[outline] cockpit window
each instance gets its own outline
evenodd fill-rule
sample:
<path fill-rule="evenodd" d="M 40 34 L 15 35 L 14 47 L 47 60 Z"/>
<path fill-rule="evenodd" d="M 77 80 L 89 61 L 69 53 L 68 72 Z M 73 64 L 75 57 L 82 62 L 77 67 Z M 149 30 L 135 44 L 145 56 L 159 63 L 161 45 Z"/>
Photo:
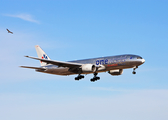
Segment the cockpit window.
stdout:
<path fill-rule="evenodd" d="M 142 59 L 142 57 L 137 57 L 137 59 Z"/>

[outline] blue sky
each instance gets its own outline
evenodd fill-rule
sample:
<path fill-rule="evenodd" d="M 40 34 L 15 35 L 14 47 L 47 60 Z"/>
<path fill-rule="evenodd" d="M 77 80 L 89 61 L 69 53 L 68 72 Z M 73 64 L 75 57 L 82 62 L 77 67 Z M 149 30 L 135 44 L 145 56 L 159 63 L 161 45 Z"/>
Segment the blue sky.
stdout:
<path fill-rule="evenodd" d="M 36 119 L 44 120 L 48 119 L 53 120 L 57 119 L 66 120 L 100 120 L 105 119 L 109 120 L 113 119 L 122 120 L 156 120 L 160 119 L 164 120 L 168 119 L 167 110 L 168 112 L 168 87 L 167 74 L 168 58 L 167 54 L 168 50 L 167 46 L 168 42 L 168 7 L 168 2 L 164 0 L 119 0 L 117 1 L 109 0 L 50 0 L 46 1 L 36 0 L 1 0 L 0 5 L 0 48 L 1 54 L 0 63 L 1 67 L 0 72 L 0 119 L 11 120 L 11 119 L 18 120 L 38 120 Z M 40 66 L 39 61 L 28 59 L 23 55 L 37 56 L 34 46 L 39 44 L 52 60 L 65 61 L 114 55 L 125 54 L 136 54 L 141 56 L 147 61 L 137 69 L 137 75 L 132 75 L 132 69 L 124 70 L 123 75 L 115 77 L 107 73 L 100 73 L 101 80 L 93 83 L 89 81 L 94 75 L 88 75 L 80 81 L 74 81 L 75 74 L 67 77 L 38 73 L 33 70 L 19 68 L 19 65 Z M 15 34 L 7 34 L 6 27 L 14 33 Z"/>

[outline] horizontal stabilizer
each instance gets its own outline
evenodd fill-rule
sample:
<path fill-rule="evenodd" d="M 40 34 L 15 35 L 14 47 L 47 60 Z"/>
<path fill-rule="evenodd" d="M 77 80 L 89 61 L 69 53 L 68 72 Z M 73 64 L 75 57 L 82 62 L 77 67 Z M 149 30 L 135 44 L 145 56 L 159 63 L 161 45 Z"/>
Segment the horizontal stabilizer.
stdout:
<path fill-rule="evenodd" d="M 20 67 L 25 68 L 33 69 L 40 70 L 47 70 L 45 68 L 35 67 L 24 66 L 20 66 Z"/>

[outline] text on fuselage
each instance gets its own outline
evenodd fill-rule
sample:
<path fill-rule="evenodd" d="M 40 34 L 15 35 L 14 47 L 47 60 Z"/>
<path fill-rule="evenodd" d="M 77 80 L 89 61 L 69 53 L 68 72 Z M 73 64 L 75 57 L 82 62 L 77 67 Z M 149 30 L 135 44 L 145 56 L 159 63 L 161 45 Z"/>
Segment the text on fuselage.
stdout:
<path fill-rule="evenodd" d="M 98 60 L 96 61 L 96 65 L 98 65 L 101 64 L 99 65 L 108 64 L 108 59 L 104 59 L 106 60 Z"/>

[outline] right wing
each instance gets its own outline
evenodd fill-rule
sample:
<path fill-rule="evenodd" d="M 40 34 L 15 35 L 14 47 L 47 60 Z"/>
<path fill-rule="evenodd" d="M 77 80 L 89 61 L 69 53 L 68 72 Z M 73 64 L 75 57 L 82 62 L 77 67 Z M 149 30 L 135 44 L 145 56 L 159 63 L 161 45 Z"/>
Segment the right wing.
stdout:
<path fill-rule="evenodd" d="M 44 59 L 36 58 L 36 57 L 24 56 L 26 57 L 34 59 L 39 60 L 43 62 L 47 62 L 45 63 L 50 64 L 57 65 L 59 67 L 79 67 L 83 65 L 84 64 L 70 62 L 57 61 L 53 60 Z"/>

